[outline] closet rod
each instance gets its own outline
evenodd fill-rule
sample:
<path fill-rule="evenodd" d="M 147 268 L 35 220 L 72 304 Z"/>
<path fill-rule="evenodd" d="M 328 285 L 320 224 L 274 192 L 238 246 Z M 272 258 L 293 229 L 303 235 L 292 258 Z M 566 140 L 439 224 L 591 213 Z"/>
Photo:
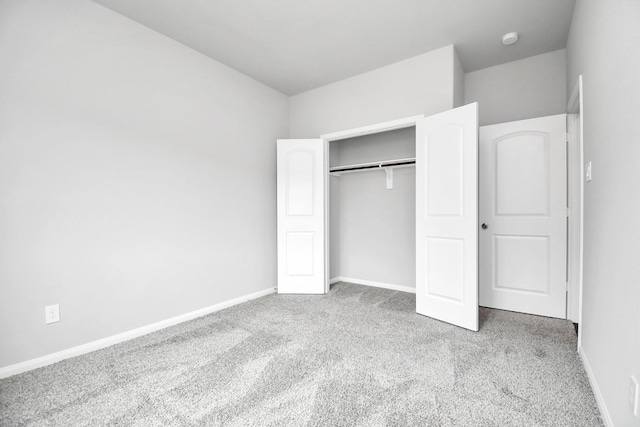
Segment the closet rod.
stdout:
<path fill-rule="evenodd" d="M 338 166 L 330 168 L 330 172 L 342 172 L 363 170 L 380 168 L 398 166 L 402 166 L 411 165 L 415 164 L 416 160 L 415 158 L 406 158 L 404 159 L 400 159 L 384 161 L 357 164 L 341 166 Z"/>

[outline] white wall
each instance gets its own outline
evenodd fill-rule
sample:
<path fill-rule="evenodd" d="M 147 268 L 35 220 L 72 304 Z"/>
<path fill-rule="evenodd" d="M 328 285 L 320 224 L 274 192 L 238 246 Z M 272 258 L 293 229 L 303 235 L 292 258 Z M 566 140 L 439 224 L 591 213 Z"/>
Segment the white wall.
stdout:
<path fill-rule="evenodd" d="M 565 49 L 560 50 L 468 73 L 465 76 L 465 103 L 479 102 L 479 125 L 486 125 L 565 113 L 566 109 L 566 70 Z"/>
<path fill-rule="evenodd" d="M 429 115 L 453 108 L 454 90 L 454 46 L 448 46 L 381 68 L 290 97 L 290 134 L 292 138 L 312 138 L 327 133 L 355 128 L 421 114 Z"/>
<path fill-rule="evenodd" d="M 640 2 L 632 0 L 608 1 L 589 1 L 579 0 L 576 5 L 567 47 L 568 86 L 572 89 L 579 74 L 584 78 L 583 116 L 584 124 L 585 161 L 593 161 L 593 181 L 585 183 L 584 208 L 584 263 L 583 316 L 581 325 L 583 356 L 595 380 L 596 392 L 602 399 L 606 413 L 614 426 L 639 426 L 640 418 L 632 417 L 628 399 L 630 375 L 640 380 L 640 263 L 637 258 L 640 251 L 640 170 L 637 165 L 640 158 L 640 18 Z"/>
<path fill-rule="evenodd" d="M 331 278 L 341 277 L 405 287 L 415 288 L 415 167 L 394 169 L 394 189 L 386 189 L 386 174 L 384 170 L 363 171 L 343 174 L 339 177 L 332 177 L 331 233 Z M 331 142 L 332 166 L 415 157 L 415 127 L 355 138 Z"/>
<path fill-rule="evenodd" d="M 288 98 L 200 54 L 87 0 L 7 0 L 0 2 L 0 302 L 0 368 L 116 334 L 276 285 L 275 140 L 288 135 Z M 61 322 L 44 325 L 44 305 L 60 303 Z"/>

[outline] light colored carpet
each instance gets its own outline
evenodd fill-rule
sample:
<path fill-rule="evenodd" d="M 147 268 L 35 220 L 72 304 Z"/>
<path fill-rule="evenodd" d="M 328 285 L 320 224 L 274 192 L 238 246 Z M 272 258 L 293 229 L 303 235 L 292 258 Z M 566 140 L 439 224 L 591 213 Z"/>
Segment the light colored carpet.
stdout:
<path fill-rule="evenodd" d="M 0 424 L 4 426 L 25 425 L 113 425 L 344 426 L 602 426 L 591 389 L 576 352 L 576 338 L 571 322 L 489 309 L 481 309 L 481 331 L 474 333 L 415 314 L 415 295 L 340 282 L 325 296 L 268 296 L 96 352 L 0 381 Z"/>

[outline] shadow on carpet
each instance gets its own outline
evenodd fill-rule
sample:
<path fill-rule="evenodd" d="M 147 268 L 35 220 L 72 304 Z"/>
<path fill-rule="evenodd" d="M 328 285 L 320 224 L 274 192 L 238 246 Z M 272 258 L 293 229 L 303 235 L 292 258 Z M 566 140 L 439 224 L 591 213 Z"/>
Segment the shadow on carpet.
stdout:
<path fill-rule="evenodd" d="M 80 426 L 92 425 L 349 426 L 602 426 L 594 397 L 576 351 L 576 337 L 571 322 L 490 309 L 481 309 L 481 331 L 471 332 L 416 314 L 413 294 L 339 282 L 324 296 L 271 295 L 95 352 L 26 373 L 0 380 L 0 426 L 40 425 Z"/>

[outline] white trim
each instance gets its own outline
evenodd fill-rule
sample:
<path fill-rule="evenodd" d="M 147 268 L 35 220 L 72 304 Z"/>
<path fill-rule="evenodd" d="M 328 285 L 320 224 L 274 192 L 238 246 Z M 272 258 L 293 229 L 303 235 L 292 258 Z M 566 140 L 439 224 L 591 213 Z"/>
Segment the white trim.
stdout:
<path fill-rule="evenodd" d="M 578 348 L 578 352 L 581 359 L 595 398 L 602 419 L 606 427 L 614 427 L 611 417 L 607 409 L 604 399 L 600 390 L 598 386 L 594 375 L 592 371 L 585 353 L 580 345 Z"/>
<path fill-rule="evenodd" d="M 582 75 L 579 75 L 569 100 L 568 103 L 568 112 L 573 113 L 578 112 L 577 107 L 582 107 L 581 97 L 582 93 Z"/>
<path fill-rule="evenodd" d="M 353 278 L 341 276 L 337 276 L 339 277 L 332 278 L 330 282 L 332 284 L 339 282 L 345 282 L 368 286 L 381 288 L 398 291 L 410 293 L 416 293 L 416 289 L 411 287 L 393 284 L 372 281 Z"/>
<path fill-rule="evenodd" d="M 381 123 L 366 126 L 352 129 L 329 133 L 320 136 L 321 138 L 327 141 L 333 141 L 373 134 L 399 129 L 411 127 L 415 126 L 418 120 L 424 117 L 424 115 L 418 115 Z"/>
<path fill-rule="evenodd" d="M 330 290 L 330 219 L 330 186 L 329 161 L 330 159 L 329 144 L 326 140 L 323 143 L 324 156 L 323 161 L 324 198 L 323 200 L 324 242 L 324 258 L 323 262 L 324 266 L 324 294 L 327 294 Z"/>
<path fill-rule="evenodd" d="M 243 296 L 161 321 L 125 332 L 77 346 L 64 350 L 26 361 L 0 368 L 0 379 L 8 377 L 52 364 L 69 358 L 78 356 L 123 342 L 187 321 L 222 310 L 223 309 L 274 293 L 276 288 L 271 287 L 266 289 Z"/>
<path fill-rule="evenodd" d="M 424 115 L 418 115 L 370 125 L 362 127 L 344 130 L 321 135 L 320 138 L 328 142 L 351 138 L 411 127 L 415 127 L 418 121 L 424 117 Z M 326 278 L 330 278 L 329 272 L 330 258 L 330 231 L 329 229 L 330 225 L 329 215 L 330 209 L 329 202 L 330 198 L 329 194 L 330 188 L 327 181 L 325 196 L 325 257 L 325 270 Z M 328 280 L 325 288 L 328 293 L 330 285 L 343 279 L 359 284 L 415 293 L 415 289 L 413 288 L 397 285 L 351 279 L 339 277 Z M 329 155 L 328 147 L 325 153 L 325 160 L 328 161 Z M 326 174 L 325 178 L 328 180 L 329 172 L 329 168 L 325 167 Z"/>
<path fill-rule="evenodd" d="M 578 129 L 568 129 L 570 146 L 568 152 L 569 156 L 568 163 L 570 174 L 569 178 L 570 210 L 569 222 L 568 257 L 567 261 L 569 285 L 568 290 L 567 318 L 579 324 L 578 333 L 578 345 L 580 347 L 583 329 L 582 318 L 583 268 L 584 238 L 584 136 L 583 97 L 583 77 L 579 75 L 567 105 L 568 119 L 571 114 L 579 114 L 578 123 L 573 125 Z M 573 224 L 577 224 L 578 233 L 571 233 L 572 229 L 577 228 Z M 573 311 L 577 305 L 577 314 Z"/>

